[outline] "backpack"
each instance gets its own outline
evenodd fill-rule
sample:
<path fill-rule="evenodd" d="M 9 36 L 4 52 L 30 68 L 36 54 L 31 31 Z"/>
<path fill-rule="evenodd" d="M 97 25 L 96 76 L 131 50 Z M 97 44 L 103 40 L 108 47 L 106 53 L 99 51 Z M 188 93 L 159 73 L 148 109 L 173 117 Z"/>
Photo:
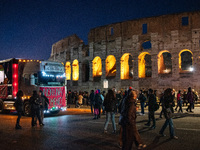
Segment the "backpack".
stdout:
<path fill-rule="evenodd" d="M 159 104 L 157 102 L 154 106 L 154 111 L 157 111 L 159 108 Z"/>

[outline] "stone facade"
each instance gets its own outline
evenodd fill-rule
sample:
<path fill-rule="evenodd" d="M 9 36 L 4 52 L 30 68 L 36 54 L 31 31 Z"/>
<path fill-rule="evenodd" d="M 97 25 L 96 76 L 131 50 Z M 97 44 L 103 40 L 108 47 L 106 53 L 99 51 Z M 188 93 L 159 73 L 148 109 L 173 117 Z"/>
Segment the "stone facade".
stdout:
<path fill-rule="evenodd" d="M 103 90 L 103 82 L 106 78 L 105 63 L 107 56 L 112 55 L 116 58 L 116 76 L 112 78 L 107 78 L 108 82 L 109 88 L 116 87 L 117 90 L 127 88 L 128 86 L 132 86 L 137 89 L 146 88 L 144 89 L 152 88 L 161 91 L 166 88 L 170 87 L 176 90 L 182 89 L 186 89 L 190 86 L 191 87 L 199 92 L 200 88 L 200 80 L 198 80 L 200 73 L 200 11 L 188 12 L 177 14 L 158 16 L 159 17 L 144 18 L 135 20 L 120 22 L 91 29 L 88 35 L 88 45 L 84 44 L 81 39 L 74 35 L 68 37 L 55 43 L 52 47 L 51 57 L 49 59 L 65 63 L 69 61 L 71 65 L 76 58 L 79 62 L 79 81 L 72 81 L 72 79 L 68 81 L 68 89 L 80 91 L 88 91 L 92 89 L 98 88 Z M 120 75 L 121 58 L 125 53 L 130 53 L 133 59 L 132 63 L 133 69 L 133 76 L 131 79 L 121 80 Z M 148 53 L 151 57 L 151 77 L 145 77 L 139 78 L 139 56 L 144 53 Z M 158 72 L 158 56 L 162 51 L 166 51 L 171 54 L 171 72 L 163 74 Z M 192 54 L 192 66 L 195 71 L 181 71 L 180 64 L 180 56 L 184 50 Z M 95 81 L 93 77 L 93 60 L 96 56 L 100 56 L 102 63 L 102 74 L 100 80 Z M 86 62 L 88 62 L 88 80 L 84 80 L 83 73 L 85 77 L 85 67 L 83 67 Z M 149 40 L 151 45 L 146 48 L 142 45 Z"/>

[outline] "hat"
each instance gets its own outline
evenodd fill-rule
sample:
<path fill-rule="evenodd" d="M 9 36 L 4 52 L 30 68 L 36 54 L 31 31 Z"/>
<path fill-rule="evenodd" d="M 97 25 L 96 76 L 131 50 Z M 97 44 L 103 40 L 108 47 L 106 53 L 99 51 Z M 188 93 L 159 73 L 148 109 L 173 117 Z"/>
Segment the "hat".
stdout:
<path fill-rule="evenodd" d="M 130 87 L 128 88 L 131 90 L 134 88 Z"/>

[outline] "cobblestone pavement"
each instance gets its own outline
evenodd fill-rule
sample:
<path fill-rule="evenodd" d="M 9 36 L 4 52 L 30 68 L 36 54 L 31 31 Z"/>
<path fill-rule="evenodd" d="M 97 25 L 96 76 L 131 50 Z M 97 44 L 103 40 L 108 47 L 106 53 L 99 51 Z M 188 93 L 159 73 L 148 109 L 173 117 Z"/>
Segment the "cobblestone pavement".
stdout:
<path fill-rule="evenodd" d="M 110 122 L 107 135 L 103 133 L 103 128 L 105 120 L 105 115 L 102 115 L 100 119 L 96 120 L 92 120 L 93 117 L 90 113 L 89 107 L 83 107 L 81 108 L 69 108 L 66 112 L 62 112 L 58 115 L 45 117 L 44 122 L 45 126 L 43 127 L 38 126 L 33 128 L 31 126 L 31 117 L 22 117 L 21 122 L 23 130 L 15 130 L 16 114 L 0 114 L 0 150 L 11 150 L 9 149 L 22 150 L 28 149 L 31 150 L 58 150 L 104 150 L 119 150 L 118 145 L 118 134 L 112 134 L 112 126 Z M 163 124 L 165 119 L 159 119 L 159 115 L 160 109 L 156 113 L 156 130 L 151 130 L 144 125 L 147 121 L 147 110 L 145 116 L 137 116 L 137 126 L 143 140 L 146 145 L 147 143 L 147 150 L 200 150 L 200 137 L 199 139 L 200 131 L 200 107 L 195 107 L 194 113 L 175 113 L 174 120 L 175 132 L 179 139 L 177 140 L 173 140 L 169 138 L 169 129 L 167 128 L 165 132 L 166 137 L 160 137 L 158 133 Z M 116 120 L 117 128 L 119 129 L 117 122 L 120 114 L 116 114 Z M 132 149 L 136 149 L 134 145 Z M 186 107 L 184 107 L 185 112 Z"/>

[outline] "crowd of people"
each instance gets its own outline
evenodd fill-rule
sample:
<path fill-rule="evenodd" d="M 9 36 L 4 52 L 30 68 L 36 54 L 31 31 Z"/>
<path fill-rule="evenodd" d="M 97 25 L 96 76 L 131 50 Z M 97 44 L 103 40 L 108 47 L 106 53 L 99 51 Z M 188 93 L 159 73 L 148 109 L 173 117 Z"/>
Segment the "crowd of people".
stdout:
<path fill-rule="evenodd" d="M 44 116 L 44 110 L 48 110 L 48 106 L 49 102 L 48 98 L 45 96 L 41 90 L 40 90 L 38 94 L 34 89 L 33 94 L 30 98 L 30 100 L 31 114 L 32 119 L 31 123 L 32 127 L 36 126 L 37 124 L 37 120 L 39 121 L 39 125 L 42 126 L 44 126 L 43 122 Z M 23 109 L 23 103 L 22 99 L 23 95 L 23 91 L 19 90 L 17 93 L 17 98 L 15 104 L 16 109 L 18 116 L 16 123 L 15 129 L 22 129 L 21 125 L 20 124 L 20 119 L 22 115 Z"/>
<path fill-rule="evenodd" d="M 189 87 L 187 91 L 185 90 L 176 92 L 174 89 L 169 88 L 164 90 L 158 95 L 156 90 L 150 89 L 146 90 L 142 89 L 139 92 L 130 87 L 126 90 L 117 92 L 115 88 L 107 90 L 107 94 L 104 90 L 102 93 L 99 89 L 91 90 L 90 94 L 87 92 L 78 92 L 80 93 L 68 91 L 68 102 L 70 103 L 68 106 L 69 108 L 72 103 L 76 104 L 75 107 L 79 107 L 84 104 L 91 107 L 91 112 L 94 116 L 93 120 L 94 119 L 99 119 L 101 116 L 101 114 L 105 114 L 106 118 L 104 126 L 104 133 L 108 132 L 107 130 L 109 122 L 111 119 L 113 129 L 112 133 L 116 133 L 115 114 L 120 113 L 119 119 L 120 131 L 119 142 L 119 146 L 124 150 L 130 150 L 134 142 L 138 149 L 142 149 L 147 146 L 143 142 L 137 129 L 136 124 L 136 117 L 137 119 L 136 111 L 139 104 L 141 108 L 139 115 L 144 116 L 145 114 L 145 107 L 148 107 L 148 121 L 145 125 L 150 127 L 152 130 L 156 128 L 155 112 L 161 107 L 160 118 L 165 117 L 165 122 L 159 132 L 160 136 L 165 136 L 164 131 L 169 124 L 170 136 L 173 139 L 179 139 L 175 134 L 172 116 L 173 116 L 174 111 L 178 111 L 179 113 L 183 112 L 182 106 L 186 105 L 187 107 L 186 112 L 193 112 L 195 102 L 197 102 L 198 98 L 198 94 Z M 81 100 L 79 99 L 81 94 Z"/>

